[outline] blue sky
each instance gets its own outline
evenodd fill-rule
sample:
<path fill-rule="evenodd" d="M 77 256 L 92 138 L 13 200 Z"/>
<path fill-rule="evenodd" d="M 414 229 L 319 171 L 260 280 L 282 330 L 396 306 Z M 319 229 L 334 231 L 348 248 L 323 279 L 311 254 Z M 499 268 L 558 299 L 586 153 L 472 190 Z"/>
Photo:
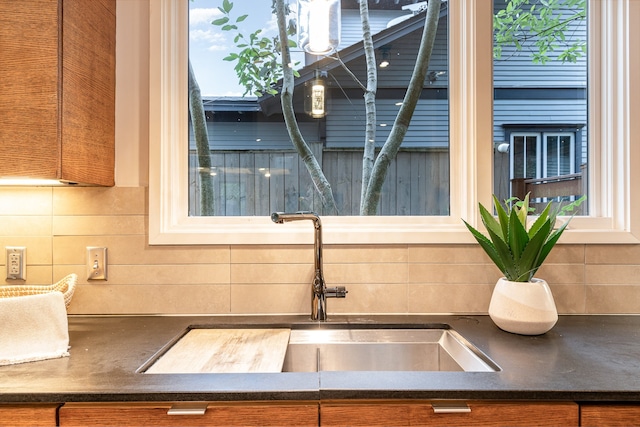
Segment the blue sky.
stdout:
<path fill-rule="evenodd" d="M 244 91 L 242 87 L 237 83 L 238 79 L 233 69 L 235 62 L 222 61 L 234 48 L 233 39 L 237 33 L 221 31 L 220 27 L 210 24 L 214 20 L 220 18 L 222 14 L 217 7 L 222 5 L 222 0 L 195 0 L 189 2 L 190 16 L 189 42 L 191 62 L 203 96 L 241 96 Z M 274 16 L 271 12 L 272 0 L 235 0 L 232 15 L 233 19 L 245 13 L 250 16 L 239 25 L 243 34 L 247 35 L 259 28 L 263 29 L 262 35 L 273 38 L 277 33 L 277 27 Z"/>

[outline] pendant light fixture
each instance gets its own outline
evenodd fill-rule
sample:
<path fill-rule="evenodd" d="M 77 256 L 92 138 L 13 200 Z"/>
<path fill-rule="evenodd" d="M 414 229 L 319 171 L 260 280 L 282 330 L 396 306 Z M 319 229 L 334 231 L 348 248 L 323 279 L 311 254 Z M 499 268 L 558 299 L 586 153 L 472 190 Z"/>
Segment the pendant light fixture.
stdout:
<path fill-rule="evenodd" d="M 323 118 L 327 113 L 327 102 L 328 94 L 326 88 L 326 81 L 325 83 L 326 72 L 321 72 L 316 69 L 315 77 L 307 82 L 305 85 L 305 112 L 314 118 Z"/>
<path fill-rule="evenodd" d="M 340 42 L 341 8 L 340 0 L 298 0 L 298 23 L 299 45 L 303 48 L 305 52 L 316 55 L 325 55 L 330 54 L 336 50 Z"/>

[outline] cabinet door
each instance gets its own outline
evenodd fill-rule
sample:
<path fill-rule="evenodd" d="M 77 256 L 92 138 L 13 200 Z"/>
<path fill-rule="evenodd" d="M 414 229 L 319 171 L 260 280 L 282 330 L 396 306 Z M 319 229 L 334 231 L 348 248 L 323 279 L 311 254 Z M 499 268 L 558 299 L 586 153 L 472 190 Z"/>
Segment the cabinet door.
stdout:
<path fill-rule="evenodd" d="M 108 186 L 114 186 L 115 134 L 115 35 L 116 29 L 115 0 L 29 0 L 25 1 L 0 1 L 0 115 L 2 122 L 0 129 L 0 176 L 41 178 Z"/>
<path fill-rule="evenodd" d="M 597 404 L 582 404 L 580 407 L 580 414 L 581 426 L 599 427 L 625 427 L 640 426 L 640 404 L 617 404 L 613 405 Z"/>
<path fill-rule="evenodd" d="M 57 425 L 56 416 L 56 410 L 60 404 L 0 404 L 0 426 L 9 426 L 13 427 L 28 426 L 49 426 L 54 427 Z"/>
<path fill-rule="evenodd" d="M 578 405 L 572 402 L 563 403 L 503 402 L 448 402 L 444 407 L 440 404 L 416 401 L 370 401 L 354 403 L 342 402 L 321 403 L 320 420 L 322 426 L 412 426 L 500 426 L 504 425 L 515 426 L 578 426 Z"/>
<path fill-rule="evenodd" d="M 59 409 L 59 422 L 61 427 L 74 426 L 119 426 L 123 427 L 136 426 L 248 426 L 252 425 L 271 426 L 284 426 L 288 425 L 303 426 L 318 426 L 318 402 L 292 402 L 282 403 L 260 402 L 248 402 L 200 403 L 207 410 L 202 414 L 196 414 L 185 411 L 178 415 L 170 415 L 169 410 L 175 406 L 170 403 L 141 403 L 67 403 Z"/>

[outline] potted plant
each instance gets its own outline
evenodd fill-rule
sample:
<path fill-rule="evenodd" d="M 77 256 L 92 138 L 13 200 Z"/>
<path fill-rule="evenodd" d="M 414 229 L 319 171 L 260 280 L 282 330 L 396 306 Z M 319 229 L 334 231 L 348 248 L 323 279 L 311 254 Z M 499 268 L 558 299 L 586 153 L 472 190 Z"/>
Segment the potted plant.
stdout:
<path fill-rule="evenodd" d="M 527 222 L 530 211 L 528 193 L 524 200 L 512 199 L 505 201 L 505 207 L 500 203 L 495 195 L 493 197 L 497 218 L 480 203 L 479 208 L 482 221 L 490 237 L 487 237 L 465 221 L 463 221 L 476 240 L 504 275 L 497 283 L 494 289 L 489 308 L 489 315 L 497 326 L 506 331 L 526 335 L 536 335 L 545 333 L 554 326 L 558 318 L 556 306 L 547 282 L 534 276 L 568 225 L 569 221 L 564 222 L 559 228 L 555 228 L 556 218 L 559 213 L 572 209 L 581 203 L 581 199 L 561 209 L 550 202 L 528 228 Z"/>

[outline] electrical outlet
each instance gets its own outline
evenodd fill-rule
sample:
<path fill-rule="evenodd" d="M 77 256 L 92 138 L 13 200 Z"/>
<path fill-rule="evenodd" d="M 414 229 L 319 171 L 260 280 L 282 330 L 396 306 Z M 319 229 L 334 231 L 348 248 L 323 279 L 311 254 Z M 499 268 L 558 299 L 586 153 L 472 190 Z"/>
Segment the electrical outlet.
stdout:
<path fill-rule="evenodd" d="M 26 247 L 9 247 L 9 246 L 4 249 L 6 249 L 6 267 L 7 273 L 6 278 L 12 280 L 26 280 Z"/>
<path fill-rule="evenodd" d="M 87 278 L 89 280 L 107 280 L 107 247 L 87 247 L 87 256 L 86 260 Z"/>

